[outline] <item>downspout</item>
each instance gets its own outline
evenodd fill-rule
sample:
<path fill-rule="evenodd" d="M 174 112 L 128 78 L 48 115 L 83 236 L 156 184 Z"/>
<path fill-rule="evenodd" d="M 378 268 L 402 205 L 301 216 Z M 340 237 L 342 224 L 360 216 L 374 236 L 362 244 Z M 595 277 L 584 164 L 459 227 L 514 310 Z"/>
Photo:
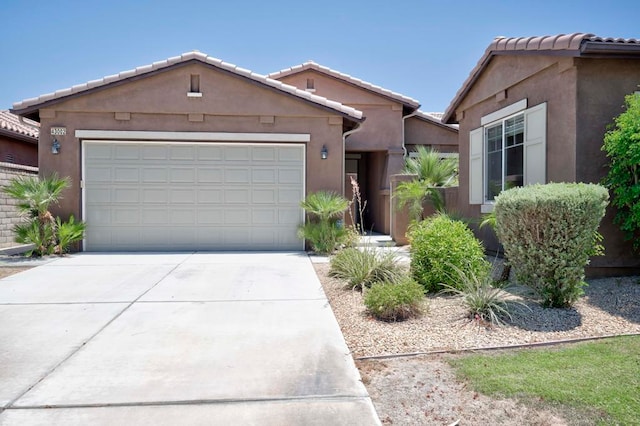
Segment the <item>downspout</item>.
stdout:
<path fill-rule="evenodd" d="M 415 111 L 407 115 L 402 117 L 402 147 L 404 154 L 403 156 L 406 158 L 408 153 L 405 144 L 405 124 L 406 126 L 405 120 L 418 114 L 418 110 L 416 109 Z"/>
<path fill-rule="evenodd" d="M 346 138 L 352 134 L 357 132 L 361 130 L 361 123 L 358 123 L 357 127 L 349 131 L 343 133 L 342 142 L 343 153 L 342 158 L 342 192 L 344 197 L 345 186 L 346 182 Z"/>

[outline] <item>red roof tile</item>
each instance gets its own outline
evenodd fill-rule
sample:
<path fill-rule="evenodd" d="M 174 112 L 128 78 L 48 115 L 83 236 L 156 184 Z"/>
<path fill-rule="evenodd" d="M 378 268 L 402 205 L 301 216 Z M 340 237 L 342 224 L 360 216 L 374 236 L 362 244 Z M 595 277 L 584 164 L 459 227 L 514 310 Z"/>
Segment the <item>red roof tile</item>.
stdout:
<path fill-rule="evenodd" d="M 27 119 L 22 119 L 18 116 L 6 110 L 0 110 L 0 131 L 30 139 L 36 143 L 39 135 L 39 124 Z"/>

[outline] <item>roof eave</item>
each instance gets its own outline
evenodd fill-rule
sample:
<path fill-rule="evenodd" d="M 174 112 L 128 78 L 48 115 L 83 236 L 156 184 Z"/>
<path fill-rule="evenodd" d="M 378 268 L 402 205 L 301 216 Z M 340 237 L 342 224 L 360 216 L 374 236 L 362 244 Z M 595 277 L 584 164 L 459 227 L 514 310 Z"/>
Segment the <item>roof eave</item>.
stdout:
<path fill-rule="evenodd" d="M 196 62 L 215 69 L 226 74 L 240 78 L 252 83 L 276 92 L 305 102 L 313 106 L 339 115 L 356 123 L 360 123 L 364 121 L 364 117 L 362 113 L 355 109 L 360 115 L 359 117 L 353 116 L 334 108 L 321 104 L 270 85 L 265 83 L 212 64 L 195 58 L 192 58 L 185 61 L 179 62 L 157 69 L 152 69 L 145 73 L 138 74 L 94 87 L 88 88 L 82 91 L 72 93 L 68 95 L 58 97 L 38 103 L 22 108 L 11 108 L 10 112 L 38 122 L 40 121 L 39 113 L 40 109 L 44 108 L 78 97 L 119 86 L 145 78 L 152 74 L 166 72 Z"/>
<path fill-rule="evenodd" d="M 640 56 L 640 44 L 609 43 L 593 41 L 588 41 L 583 43 L 580 50 L 581 54 L 588 55 L 618 55 Z"/>
<path fill-rule="evenodd" d="M 19 141 L 28 143 L 35 144 L 37 145 L 38 141 L 38 137 L 34 137 L 32 136 L 19 133 L 6 129 L 1 129 L 0 127 L 0 135 L 10 137 L 10 138 L 19 140 Z"/>

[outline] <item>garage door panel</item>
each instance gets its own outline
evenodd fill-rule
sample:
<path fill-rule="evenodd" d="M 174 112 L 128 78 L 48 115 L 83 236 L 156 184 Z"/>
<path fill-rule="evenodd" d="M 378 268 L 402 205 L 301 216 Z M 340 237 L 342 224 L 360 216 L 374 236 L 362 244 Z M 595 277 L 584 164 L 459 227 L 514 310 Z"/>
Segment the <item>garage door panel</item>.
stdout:
<path fill-rule="evenodd" d="M 197 170 L 197 183 L 222 183 L 224 180 L 223 171 L 221 168 L 205 167 L 199 167 Z"/>
<path fill-rule="evenodd" d="M 277 199 L 276 189 L 253 189 L 251 199 L 253 203 L 258 204 L 274 204 L 277 202 L 276 197 Z"/>
<path fill-rule="evenodd" d="M 250 194 L 248 189 L 242 189 L 245 187 L 236 187 L 238 188 L 229 189 L 225 190 L 224 195 L 224 202 L 230 204 L 236 204 L 240 203 L 245 204 L 249 203 L 249 196 Z"/>
<path fill-rule="evenodd" d="M 255 184 L 275 184 L 277 180 L 276 178 L 277 174 L 277 170 L 270 168 L 269 169 L 265 168 L 254 168 L 252 172 L 251 182 Z"/>
<path fill-rule="evenodd" d="M 116 145 L 115 144 L 114 157 L 115 160 L 136 160 L 140 159 L 140 147 L 136 145 L 124 144 Z"/>
<path fill-rule="evenodd" d="M 278 184 L 294 184 L 298 183 L 302 181 L 302 171 L 298 169 L 280 169 L 278 176 Z"/>
<path fill-rule="evenodd" d="M 154 208 L 147 208 L 142 211 L 141 222 L 145 224 L 166 224 L 168 221 L 168 212 L 165 207 L 163 208 L 158 207 Z"/>
<path fill-rule="evenodd" d="M 213 225 L 217 225 L 224 224 L 224 211 L 221 207 L 217 209 L 199 209 L 197 215 L 197 224 L 203 227 L 209 227 Z"/>
<path fill-rule="evenodd" d="M 252 150 L 252 160 L 257 161 L 263 161 L 272 162 L 276 160 L 277 156 L 277 149 L 274 147 L 257 147 Z"/>
<path fill-rule="evenodd" d="M 149 167 L 144 167 L 142 170 L 142 183 L 168 183 L 168 172 L 166 168 L 154 167 L 153 168 Z"/>
<path fill-rule="evenodd" d="M 95 166 L 90 169 L 86 171 L 86 180 L 95 183 L 112 183 L 112 168 L 108 166 Z"/>
<path fill-rule="evenodd" d="M 302 248 L 302 242 L 297 238 L 296 230 L 303 217 L 299 204 L 304 194 L 304 145 L 229 144 L 215 143 L 210 144 L 182 142 L 152 143 L 90 142 L 84 145 L 84 198 L 87 226 L 86 249 L 91 250 L 232 250 L 236 249 L 285 250 Z"/>
<path fill-rule="evenodd" d="M 246 184 L 250 183 L 250 174 L 249 170 L 245 167 L 246 168 L 226 168 L 224 175 L 224 179 L 225 183 L 235 183 Z"/>
<path fill-rule="evenodd" d="M 186 183 L 193 184 L 195 180 L 195 172 L 193 168 L 187 167 L 171 167 L 169 172 L 170 178 L 171 183 Z"/>

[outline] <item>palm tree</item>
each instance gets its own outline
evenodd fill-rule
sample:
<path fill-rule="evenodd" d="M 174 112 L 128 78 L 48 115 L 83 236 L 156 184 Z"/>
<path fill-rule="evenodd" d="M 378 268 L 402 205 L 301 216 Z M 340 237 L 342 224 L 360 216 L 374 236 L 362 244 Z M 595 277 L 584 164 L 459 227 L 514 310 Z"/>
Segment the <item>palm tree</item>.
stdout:
<path fill-rule="evenodd" d="M 300 203 L 300 206 L 309 214 L 316 217 L 321 222 L 328 222 L 339 219 L 349 206 L 349 201 L 337 193 L 328 191 L 319 191 L 317 192 L 308 194 L 305 200 Z"/>
<path fill-rule="evenodd" d="M 342 244 L 347 235 L 347 233 L 343 226 L 338 225 L 338 221 L 349 206 L 349 201 L 340 195 L 334 192 L 323 191 L 308 194 L 305 200 L 299 204 L 307 213 L 309 220 L 298 228 L 298 233 L 299 237 L 308 241 L 315 252 L 326 254 L 332 253 L 336 248 Z"/>
<path fill-rule="evenodd" d="M 443 211 L 445 206 L 438 188 L 455 185 L 457 174 L 457 164 L 455 160 L 450 158 L 441 158 L 438 151 L 418 145 L 415 157 L 408 157 L 405 161 L 404 173 L 417 175 L 417 179 L 399 184 L 395 195 L 398 201 L 398 207 L 401 208 L 408 205 L 411 218 L 416 221 L 423 219 L 423 204 L 426 199 L 430 199 L 436 210 Z"/>
<path fill-rule="evenodd" d="M 52 204 L 57 204 L 64 189 L 69 186 L 69 178 L 59 178 L 56 173 L 47 178 L 40 179 L 36 177 L 16 177 L 2 190 L 16 200 L 19 213 L 28 217 L 29 223 L 15 225 L 16 242 L 35 244 L 34 254 L 38 255 L 51 254 L 56 246 L 56 221 L 49 209 Z"/>

